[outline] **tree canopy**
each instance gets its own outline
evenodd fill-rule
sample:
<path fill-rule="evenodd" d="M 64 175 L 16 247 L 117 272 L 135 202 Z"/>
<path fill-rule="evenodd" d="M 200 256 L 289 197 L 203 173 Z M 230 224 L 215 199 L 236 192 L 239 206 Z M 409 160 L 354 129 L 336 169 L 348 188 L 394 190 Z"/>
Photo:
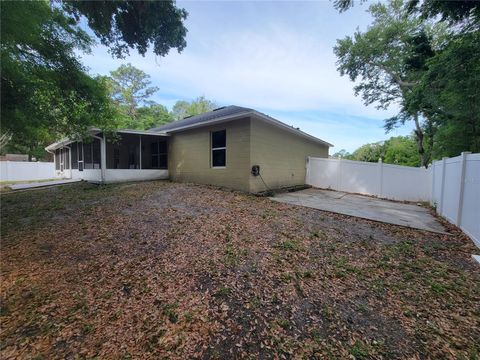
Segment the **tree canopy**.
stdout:
<path fill-rule="evenodd" d="M 164 56 L 174 47 L 180 52 L 186 47 L 185 39 L 187 31 L 183 23 L 188 14 L 185 9 L 177 8 L 173 0 L 151 1 L 73 1 L 63 0 L 61 3 L 64 10 L 73 16 L 78 23 L 82 15 L 87 19 L 88 25 L 99 39 L 103 45 L 107 46 L 115 57 L 123 57 L 129 54 L 129 49 L 136 49 L 140 55 L 145 55 L 150 46 L 156 55 Z"/>
<path fill-rule="evenodd" d="M 439 4 L 443 2 L 425 0 L 404 2 L 400 0 L 392 0 L 387 3 L 374 4 L 368 7 L 374 22 L 363 32 L 357 30 L 353 36 L 338 40 L 334 51 L 337 56 L 338 71 L 357 83 L 354 88 L 356 95 L 361 95 L 366 105 L 376 104 L 380 108 L 387 108 L 393 104 L 400 105 L 400 110 L 397 115 L 385 121 L 386 132 L 411 120 L 415 126 L 414 134 L 422 165 L 427 166 L 432 158 L 456 155 L 462 151 L 480 151 L 479 88 L 480 44 L 478 31 L 472 31 L 478 24 L 478 5 L 460 3 L 459 9 L 454 10 Z M 352 5 L 352 1 L 336 1 L 336 6 L 342 10 Z M 444 14 L 440 21 L 435 15 Z"/>
<path fill-rule="evenodd" d="M 107 130 L 117 127 L 114 108 L 109 95 L 109 84 L 104 77 L 91 77 L 79 60 L 78 53 L 89 52 L 95 40 L 79 25 L 84 18 L 102 43 L 108 47 L 114 56 L 121 57 L 128 53 L 129 49 L 135 49 L 143 56 L 150 45 L 155 55 L 164 56 L 171 47 L 181 51 L 185 46 L 186 30 L 182 23 L 188 14 L 182 9 L 176 8 L 173 1 L 152 2 L 146 1 L 75 1 L 51 2 L 42 0 L 38 1 L 0 1 L 1 41 L 1 104 L 2 124 L 1 133 L 7 135 L 9 149 L 28 153 L 38 157 L 43 151 L 44 146 L 55 139 L 65 136 L 83 137 L 89 127 L 94 126 Z M 158 113 L 159 108 L 153 108 L 151 113 Z"/>
<path fill-rule="evenodd" d="M 187 101 L 181 100 L 176 102 L 172 110 L 172 115 L 175 120 L 180 120 L 186 117 L 201 114 L 212 110 L 218 107 L 213 101 L 207 99 L 203 96 L 201 96 L 191 101 Z"/>
<path fill-rule="evenodd" d="M 385 141 L 371 143 L 363 145 L 350 154 L 343 149 L 333 155 L 333 157 L 346 159 L 350 160 L 372 162 L 377 162 L 381 159 L 384 163 L 416 167 L 421 166 L 416 147 L 416 142 L 412 136 L 400 136 L 396 137 L 392 137 Z"/>

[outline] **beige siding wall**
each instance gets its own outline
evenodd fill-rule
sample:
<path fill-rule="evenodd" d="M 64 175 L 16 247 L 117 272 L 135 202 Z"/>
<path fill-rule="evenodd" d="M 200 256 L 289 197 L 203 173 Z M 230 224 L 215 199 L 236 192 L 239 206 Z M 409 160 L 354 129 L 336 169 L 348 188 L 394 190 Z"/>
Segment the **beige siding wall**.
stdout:
<path fill-rule="evenodd" d="M 305 184 L 306 162 L 307 156 L 322 157 L 328 157 L 328 147 L 295 135 L 287 131 L 257 119 L 252 119 L 250 129 L 251 134 L 250 143 L 250 166 L 255 165 L 260 165 L 260 172 L 268 187 L 272 189 Z M 267 190 L 260 177 L 255 177 L 250 175 L 250 191 L 255 193 Z"/>
<path fill-rule="evenodd" d="M 250 119 L 247 118 L 212 126 L 189 130 L 171 135 L 169 143 L 169 171 L 171 179 L 175 181 L 191 182 L 216 185 L 245 191 L 249 191 L 250 167 Z M 226 129 L 226 168 L 218 169 L 211 167 L 210 132 Z"/>

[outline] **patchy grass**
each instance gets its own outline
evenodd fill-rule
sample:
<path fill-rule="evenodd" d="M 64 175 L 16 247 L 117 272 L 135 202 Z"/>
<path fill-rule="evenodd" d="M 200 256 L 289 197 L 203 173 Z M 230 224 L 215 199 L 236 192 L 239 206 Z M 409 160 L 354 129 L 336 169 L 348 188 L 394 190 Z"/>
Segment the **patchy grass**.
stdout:
<path fill-rule="evenodd" d="M 240 193 L 208 187 L 160 182 L 101 186 L 82 183 L 35 191 L 3 194 L 1 199 L 2 283 L 0 302 L 0 354 L 2 358 L 179 358 L 312 358 L 345 359 L 444 358 L 477 359 L 480 352 L 480 279 L 478 265 L 470 258 L 475 246 L 452 227 L 452 235 L 440 235 L 282 204 Z"/>

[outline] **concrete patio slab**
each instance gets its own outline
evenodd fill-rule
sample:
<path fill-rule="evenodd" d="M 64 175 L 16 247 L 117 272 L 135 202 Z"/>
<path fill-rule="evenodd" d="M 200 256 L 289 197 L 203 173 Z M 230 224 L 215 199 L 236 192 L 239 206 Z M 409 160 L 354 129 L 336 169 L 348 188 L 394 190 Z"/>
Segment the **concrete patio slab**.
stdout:
<path fill-rule="evenodd" d="M 22 190 L 26 190 L 44 187 L 74 183 L 82 181 L 81 179 L 65 179 L 61 180 L 57 180 L 40 182 L 35 182 L 19 184 L 13 184 L 9 186 L 13 191 Z"/>
<path fill-rule="evenodd" d="M 295 192 L 278 194 L 270 199 L 275 201 L 343 214 L 386 223 L 398 225 L 440 233 L 445 233 L 443 226 L 429 213 L 428 209 L 416 205 L 379 199 L 371 197 L 335 191 L 316 189 L 307 189 Z"/>

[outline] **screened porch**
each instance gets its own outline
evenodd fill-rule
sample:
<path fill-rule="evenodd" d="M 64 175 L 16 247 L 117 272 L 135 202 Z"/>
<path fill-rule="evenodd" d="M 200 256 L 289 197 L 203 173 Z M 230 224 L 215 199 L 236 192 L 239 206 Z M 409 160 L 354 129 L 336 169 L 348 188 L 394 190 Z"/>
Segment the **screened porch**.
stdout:
<path fill-rule="evenodd" d="M 62 144 L 54 151 L 57 176 L 72 178 L 79 178 L 91 181 L 108 182 L 135 180 L 144 180 L 160 178 L 168 178 L 168 136 L 145 131 L 121 130 L 113 137 L 107 138 L 100 132 L 94 133 L 90 141 L 73 141 Z"/>

